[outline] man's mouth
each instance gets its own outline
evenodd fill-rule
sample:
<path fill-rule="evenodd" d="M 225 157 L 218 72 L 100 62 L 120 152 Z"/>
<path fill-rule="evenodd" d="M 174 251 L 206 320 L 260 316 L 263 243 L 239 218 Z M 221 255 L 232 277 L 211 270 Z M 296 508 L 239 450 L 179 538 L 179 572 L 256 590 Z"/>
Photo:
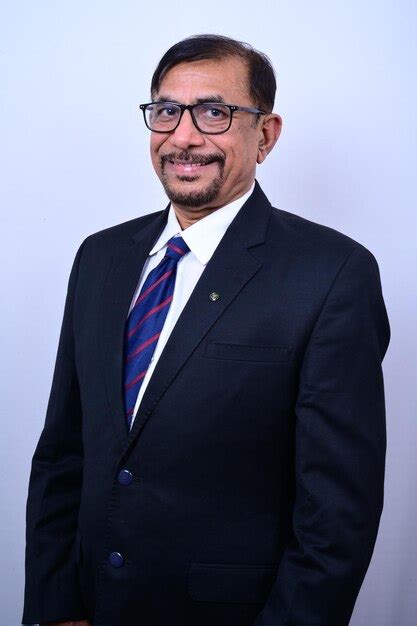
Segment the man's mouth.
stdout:
<path fill-rule="evenodd" d="M 206 167 L 212 163 L 214 163 L 213 161 L 209 163 L 192 163 L 174 160 L 168 162 L 176 172 L 181 173 L 196 173 L 200 170 Z"/>
<path fill-rule="evenodd" d="M 163 171 L 167 165 L 168 165 L 171 170 L 180 175 L 199 174 L 202 170 L 204 168 L 213 164 L 218 163 L 221 167 L 224 162 L 224 158 L 219 155 L 214 155 L 206 156 L 198 155 L 186 158 L 170 154 L 161 156 L 161 166 Z"/>

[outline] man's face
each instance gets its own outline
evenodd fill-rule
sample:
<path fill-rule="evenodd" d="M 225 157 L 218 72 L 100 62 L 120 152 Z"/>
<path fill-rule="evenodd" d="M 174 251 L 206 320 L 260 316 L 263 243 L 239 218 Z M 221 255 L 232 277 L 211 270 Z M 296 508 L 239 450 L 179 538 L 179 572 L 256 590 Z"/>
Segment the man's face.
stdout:
<path fill-rule="evenodd" d="M 244 112 L 234 112 L 231 128 L 223 134 L 209 135 L 199 132 L 194 125 L 188 110 L 183 113 L 179 126 L 171 133 L 151 133 L 151 155 L 154 168 L 164 187 L 169 198 L 176 206 L 198 210 L 221 207 L 243 194 L 249 189 L 254 179 L 259 146 L 262 141 L 262 121 L 256 123 L 256 115 Z M 249 96 L 247 67 L 242 60 L 236 57 L 230 57 L 222 60 L 206 60 L 180 64 L 172 68 L 163 79 L 158 93 L 153 95 L 153 100 L 163 100 L 184 104 L 191 104 L 222 99 L 223 103 L 244 106 L 257 106 Z"/>

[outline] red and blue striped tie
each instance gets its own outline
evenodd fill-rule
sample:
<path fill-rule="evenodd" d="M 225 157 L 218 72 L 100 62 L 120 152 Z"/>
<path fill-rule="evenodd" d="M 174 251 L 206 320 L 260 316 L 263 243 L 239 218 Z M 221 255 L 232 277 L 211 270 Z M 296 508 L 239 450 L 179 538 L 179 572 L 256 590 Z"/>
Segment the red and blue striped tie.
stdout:
<path fill-rule="evenodd" d="M 181 236 L 175 236 L 168 241 L 165 256 L 155 268 L 148 275 L 128 318 L 125 331 L 124 354 L 124 387 L 125 413 L 129 428 L 131 425 L 136 399 L 149 365 L 164 324 L 174 293 L 177 263 L 190 250 Z"/>

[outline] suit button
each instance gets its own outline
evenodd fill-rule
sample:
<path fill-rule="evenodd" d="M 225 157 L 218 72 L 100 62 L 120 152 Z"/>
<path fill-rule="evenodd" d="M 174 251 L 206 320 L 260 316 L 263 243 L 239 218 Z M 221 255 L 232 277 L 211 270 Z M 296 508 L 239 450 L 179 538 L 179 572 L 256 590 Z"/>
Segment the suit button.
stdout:
<path fill-rule="evenodd" d="M 112 552 L 109 557 L 109 561 L 112 566 L 112 567 L 119 568 L 123 566 L 124 562 L 124 560 L 121 554 L 117 552 Z"/>
<path fill-rule="evenodd" d="M 133 480 L 133 476 L 131 472 L 126 469 L 124 469 L 119 472 L 118 476 L 118 480 L 119 484 L 126 486 L 131 484 Z"/>

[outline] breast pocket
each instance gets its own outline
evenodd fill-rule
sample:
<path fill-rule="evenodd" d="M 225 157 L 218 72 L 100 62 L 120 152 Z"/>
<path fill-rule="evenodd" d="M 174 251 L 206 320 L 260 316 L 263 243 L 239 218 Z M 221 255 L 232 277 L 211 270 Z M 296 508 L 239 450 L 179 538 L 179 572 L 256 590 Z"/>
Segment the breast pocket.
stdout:
<path fill-rule="evenodd" d="M 229 360 L 269 363 L 278 363 L 288 361 L 290 351 L 290 347 L 280 346 L 266 346 L 219 342 L 208 342 L 204 355 L 207 358 Z"/>

